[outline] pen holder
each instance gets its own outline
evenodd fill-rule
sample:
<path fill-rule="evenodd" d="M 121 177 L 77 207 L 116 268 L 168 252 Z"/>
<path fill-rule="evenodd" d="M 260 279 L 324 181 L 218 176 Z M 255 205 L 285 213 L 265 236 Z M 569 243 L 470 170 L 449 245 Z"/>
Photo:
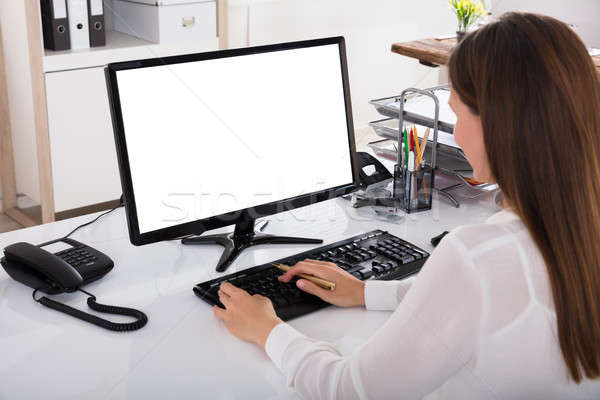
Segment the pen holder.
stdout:
<path fill-rule="evenodd" d="M 393 192 L 393 196 L 404 211 L 408 213 L 430 210 L 432 206 L 432 197 L 434 181 L 434 171 L 432 167 L 424 164 L 415 171 L 409 171 L 408 169 L 397 164 L 395 167 Z"/>

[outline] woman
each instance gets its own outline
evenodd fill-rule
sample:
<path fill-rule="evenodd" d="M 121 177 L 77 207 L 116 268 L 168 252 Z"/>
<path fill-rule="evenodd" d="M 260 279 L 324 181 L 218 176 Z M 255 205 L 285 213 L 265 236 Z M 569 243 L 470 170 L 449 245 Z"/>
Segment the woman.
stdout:
<path fill-rule="evenodd" d="M 452 89 L 450 104 L 458 117 L 454 135 L 473 167 L 478 181 L 497 182 L 504 194 L 506 208 L 482 224 L 460 227 L 444 238 L 415 279 L 397 282 L 359 281 L 332 264 L 308 260 L 299 263 L 279 279 L 287 282 L 297 273 L 307 273 L 336 282 L 336 291 L 328 292 L 303 279 L 296 281 L 300 288 L 338 306 L 362 306 L 374 310 L 396 310 L 368 343 L 346 358 L 329 345 L 307 338 L 277 318 L 268 299 L 251 295 L 229 284 L 222 284 L 219 295 L 226 309 L 215 307 L 214 312 L 236 336 L 262 345 L 293 387 L 306 398 L 373 399 L 434 397 L 457 399 L 486 398 L 530 398 L 535 399 L 600 398 L 600 190 L 600 81 L 584 45 L 569 27 L 555 19 L 533 14 L 511 13 L 465 37 L 453 53 L 448 65 Z"/>

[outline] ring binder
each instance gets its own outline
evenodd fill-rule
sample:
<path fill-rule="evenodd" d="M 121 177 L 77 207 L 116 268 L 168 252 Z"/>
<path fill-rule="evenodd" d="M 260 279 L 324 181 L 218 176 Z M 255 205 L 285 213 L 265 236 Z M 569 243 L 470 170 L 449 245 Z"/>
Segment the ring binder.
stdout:
<path fill-rule="evenodd" d="M 103 5 L 103 0 L 87 0 L 88 4 L 89 28 L 89 38 L 90 46 L 93 47 L 103 46 L 106 44 L 105 21 Z"/>
<path fill-rule="evenodd" d="M 41 0 L 42 29 L 44 42 L 44 47 L 51 50 L 60 51 L 70 49 L 70 34 L 69 21 L 67 11 L 66 0 Z"/>
<path fill-rule="evenodd" d="M 89 48 L 90 46 L 89 20 L 88 7 L 88 0 L 67 0 L 67 5 L 69 21 L 71 48 L 76 49 Z"/>

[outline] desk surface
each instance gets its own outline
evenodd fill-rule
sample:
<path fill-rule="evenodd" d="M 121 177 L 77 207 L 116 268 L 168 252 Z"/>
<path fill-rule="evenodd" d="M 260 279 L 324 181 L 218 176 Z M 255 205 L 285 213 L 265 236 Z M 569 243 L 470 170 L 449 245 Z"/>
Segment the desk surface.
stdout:
<path fill-rule="evenodd" d="M 425 64 L 442 65 L 446 65 L 449 59 L 451 51 L 456 44 L 456 38 L 443 39 L 427 38 L 428 39 L 416 40 L 408 42 L 394 43 L 392 46 L 392 52 L 414 58 Z M 596 66 L 597 72 L 600 73 L 600 54 L 592 57 L 593 62 Z"/>
<path fill-rule="evenodd" d="M 137 308 L 147 313 L 150 323 L 141 330 L 130 333 L 117 333 L 106 331 L 41 306 L 32 300 L 30 289 L 12 280 L 0 268 L 0 399 L 115 399 L 129 398 L 162 399 L 168 398 L 255 399 L 298 398 L 286 387 L 283 377 L 260 348 L 232 337 L 223 325 L 213 317 L 211 307 L 192 294 L 193 284 L 217 277 L 214 267 L 220 255 L 219 246 L 183 246 L 176 242 L 165 242 L 139 247 L 130 245 L 123 209 L 119 209 L 98 222 L 75 233 L 73 237 L 106 253 L 115 261 L 115 269 L 103 279 L 87 286 L 100 302 Z M 349 207 L 347 200 L 337 199 L 269 217 L 268 233 L 320 237 L 328 243 L 377 228 L 387 230 L 428 250 L 432 250 L 429 239 L 443 231 L 465 224 L 481 222 L 496 211 L 490 193 L 472 200 L 457 194 L 463 205 L 458 209 L 435 197 L 433 211 L 408 216 L 399 224 L 370 220 Z M 330 307 L 320 311 L 292 320 L 291 325 L 308 335 L 332 342 L 346 355 L 364 342 L 385 322 L 390 313 Z M 92 216 L 85 216 L 0 235 L 0 249 L 16 241 L 40 243 L 63 235 Z M 227 272 L 231 272 L 317 247 L 302 245 L 267 245 L 246 250 Z M 85 297 L 80 294 L 56 295 L 58 301 L 86 310 Z"/>

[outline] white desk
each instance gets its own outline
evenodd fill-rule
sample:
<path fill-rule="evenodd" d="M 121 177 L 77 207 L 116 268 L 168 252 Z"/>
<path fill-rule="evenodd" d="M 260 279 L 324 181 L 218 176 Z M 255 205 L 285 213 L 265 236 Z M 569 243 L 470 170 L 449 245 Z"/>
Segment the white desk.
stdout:
<path fill-rule="evenodd" d="M 146 312 L 150 320 L 145 328 L 131 333 L 112 333 L 34 303 L 31 297 L 32 290 L 13 280 L 0 268 L 0 399 L 167 399 L 273 399 L 298 398 L 285 385 L 283 377 L 260 348 L 232 337 L 223 325 L 214 318 L 211 307 L 192 293 L 193 284 L 217 277 L 214 268 L 222 249 L 217 246 L 182 246 L 178 241 L 135 247 L 129 242 L 123 209 L 119 209 L 98 222 L 75 233 L 73 237 L 106 253 L 115 261 L 115 269 L 104 278 L 86 287 L 100 302 L 137 308 Z M 320 237 L 329 243 L 377 228 L 386 230 L 429 251 L 431 237 L 462 224 L 481 222 L 496 211 L 490 195 L 473 200 L 461 199 L 463 205 L 458 209 L 436 199 L 432 211 L 407 216 L 399 225 L 359 218 L 344 199 L 337 199 L 271 217 L 266 233 Z M 308 335 L 334 343 L 346 355 L 366 340 L 388 317 L 390 313 L 330 307 L 291 321 L 291 325 Z M 81 223 L 90 220 L 91 215 L 0 235 L 0 249 L 16 241 L 39 243 L 62 236 Z M 229 269 L 228 273 L 316 247 L 301 245 L 265 245 L 246 250 Z M 65 294 L 56 296 L 58 300 L 87 311 L 84 294 Z"/>

